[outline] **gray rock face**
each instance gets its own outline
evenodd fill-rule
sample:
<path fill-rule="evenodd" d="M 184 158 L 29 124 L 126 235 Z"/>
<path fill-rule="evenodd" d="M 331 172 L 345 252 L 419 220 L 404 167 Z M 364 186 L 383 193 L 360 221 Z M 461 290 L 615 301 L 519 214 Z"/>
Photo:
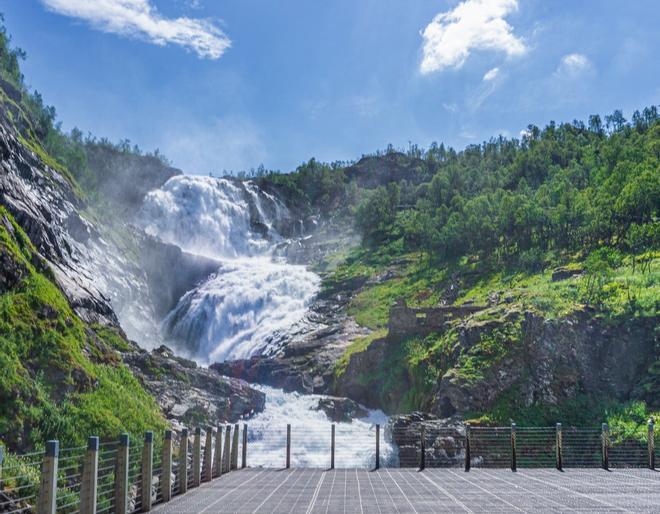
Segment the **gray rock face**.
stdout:
<path fill-rule="evenodd" d="M 162 346 L 151 352 L 137 349 L 124 355 L 124 360 L 143 383 L 148 391 L 154 396 L 168 419 L 186 426 L 205 426 L 228 422 L 232 423 L 262 411 L 265 405 L 265 394 L 251 387 L 244 381 L 220 376 L 212 370 L 198 367 L 195 362 L 178 357 L 167 347 Z"/>
<path fill-rule="evenodd" d="M 338 422 L 351 422 L 354 419 L 368 416 L 368 411 L 362 406 L 356 402 L 347 398 L 337 397 L 324 397 L 319 400 L 318 409 L 324 412 L 331 421 Z"/>
<path fill-rule="evenodd" d="M 629 400 L 639 378 L 650 362 L 655 358 L 655 341 L 648 338 L 660 321 L 657 317 L 634 319 L 620 325 L 610 325 L 600 322 L 587 312 L 577 313 L 569 318 L 549 320 L 530 312 L 525 312 L 521 323 L 522 343 L 502 359 L 494 362 L 484 374 L 483 380 L 473 381 L 450 369 L 438 384 L 433 411 L 445 416 L 458 412 L 477 411 L 489 408 L 500 394 L 513 387 L 517 388 L 517 396 L 526 404 L 560 405 L 564 401 L 571 400 L 581 393 L 596 397 L 610 398 L 622 401 Z M 491 322 L 490 326 L 468 323 L 462 328 L 460 340 L 462 347 L 468 348 L 485 333 L 490 333 L 502 323 Z"/>
<path fill-rule="evenodd" d="M 414 412 L 410 414 L 394 416 L 390 419 L 385 431 L 385 437 L 396 445 L 399 451 L 399 464 L 403 467 L 418 467 L 421 461 L 422 433 L 423 428 L 423 436 L 425 463 L 425 467 L 458 467 L 464 465 L 466 448 L 465 433 L 465 426 L 458 419 L 441 419 L 430 413 Z"/>
<path fill-rule="evenodd" d="M 6 207 L 27 234 L 42 256 L 51 264 L 57 280 L 65 292 L 77 314 L 87 321 L 116 325 L 118 321 L 110 304 L 110 300 L 95 283 L 92 271 L 87 265 L 94 250 L 85 248 L 84 242 L 88 242 L 93 231 L 77 212 L 82 203 L 74 193 L 71 184 L 58 172 L 46 166 L 32 153 L 24 148 L 18 140 L 6 120 L 0 119 L 0 203 Z M 69 233 L 69 226 L 76 237 Z"/>

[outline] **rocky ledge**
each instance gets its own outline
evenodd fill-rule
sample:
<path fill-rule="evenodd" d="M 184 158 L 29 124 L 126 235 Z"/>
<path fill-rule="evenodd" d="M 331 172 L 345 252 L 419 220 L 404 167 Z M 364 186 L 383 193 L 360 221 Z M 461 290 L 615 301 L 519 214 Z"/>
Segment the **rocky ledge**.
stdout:
<path fill-rule="evenodd" d="M 175 356 L 172 350 L 164 345 L 150 352 L 136 348 L 124 354 L 123 359 L 160 405 L 164 414 L 175 426 L 204 426 L 227 422 L 232 423 L 244 419 L 264 410 L 266 394 L 249 386 L 245 381 L 221 376 L 209 369 L 198 367 L 195 362 Z"/>

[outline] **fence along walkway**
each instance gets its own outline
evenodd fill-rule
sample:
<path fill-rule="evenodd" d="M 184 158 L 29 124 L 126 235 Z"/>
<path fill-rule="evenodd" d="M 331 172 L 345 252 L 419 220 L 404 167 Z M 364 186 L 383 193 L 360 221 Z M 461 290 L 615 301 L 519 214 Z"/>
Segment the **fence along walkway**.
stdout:
<path fill-rule="evenodd" d="M 0 513 L 74 514 L 109 513 L 125 514 L 150 511 L 156 505 L 171 502 L 172 507 L 162 507 L 159 512 L 215 512 L 213 505 L 222 502 L 222 511 L 232 511 L 223 499 L 235 501 L 239 513 L 243 501 L 257 502 L 249 510 L 269 512 L 285 491 L 287 500 L 277 503 L 287 512 L 300 508 L 307 512 L 332 509 L 365 510 L 365 505 L 379 512 L 394 510 L 424 511 L 426 502 L 436 507 L 439 497 L 453 498 L 454 511 L 471 493 L 493 500 L 485 504 L 509 511 L 518 509 L 499 489 L 511 487 L 533 498 L 566 505 L 550 497 L 582 498 L 581 505 L 619 509 L 617 502 L 593 499 L 610 490 L 610 485 L 599 485 L 602 475 L 583 475 L 588 471 L 571 472 L 560 485 L 547 468 L 644 468 L 655 469 L 658 452 L 657 435 L 650 420 L 646 440 L 612 438 L 607 425 L 594 429 L 556 426 L 536 428 L 522 427 L 445 427 L 432 423 L 388 430 L 384 438 L 398 449 L 395 455 L 381 456 L 381 427 L 376 424 L 368 468 L 379 471 L 335 469 L 353 467 L 352 454 L 370 452 L 336 436 L 335 424 L 325 436 L 287 426 L 283 437 L 276 437 L 270 452 L 280 451 L 283 473 L 261 467 L 209 484 L 214 479 L 248 465 L 248 425 L 209 427 L 204 432 L 198 427 L 192 435 L 185 429 L 178 434 L 167 430 L 161 438 L 148 431 L 141 439 L 122 434 L 117 441 L 100 443 L 98 437 L 90 437 L 87 446 L 60 449 L 58 441 L 48 441 L 45 450 L 18 456 L 0 454 Z M 297 438 L 315 437 L 326 458 L 299 461 L 305 468 L 311 464 L 317 470 L 298 473 L 290 458 Z M 653 487 L 649 497 L 660 502 L 660 475 L 644 470 L 620 469 L 615 476 L 625 487 L 632 480 L 640 487 Z M 417 475 L 392 468 L 412 468 L 420 471 L 433 467 L 477 469 L 478 481 L 457 470 L 445 469 L 442 475 Z M 518 476 L 486 468 L 536 468 L 523 484 Z M 589 493 L 579 493 L 586 476 L 597 477 Z M 498 487 L 488 490 L 483 484 L 490 481 Z M 365 498 L 373 498 L 374 503 L 362 504 Z"/>

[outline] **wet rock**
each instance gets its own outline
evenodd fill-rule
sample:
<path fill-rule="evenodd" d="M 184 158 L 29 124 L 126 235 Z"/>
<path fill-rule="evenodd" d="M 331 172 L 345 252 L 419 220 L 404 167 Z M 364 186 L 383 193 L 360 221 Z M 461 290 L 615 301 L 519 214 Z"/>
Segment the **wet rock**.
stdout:
<path fill-rule="evenodd" d="M 235 422 L 241 419 L 246 419 L 264 409 L 265 403 L 265 394 L 249 386 L 245 381 L 219 376 L 215 371 L 197 366 L 194 362 L 175 356 L 171 349 L 162 346 L 150 353 L 137 348 L 123 355 L 124 361 L 142 382 L 147 390 L 154 396 L 168 419 L 176 421 L 188 426 L 213 425 L 224 422 Z"/>
<path fill-rule="evenodd" d="M 338 422 L 350 422 L 354 419 L 368 416 L 368 410 L 356 402 L 348 398 L 336 397 L 324 397 L 319 400 L 317 410 L 323 411 L 331 421 Z"/>

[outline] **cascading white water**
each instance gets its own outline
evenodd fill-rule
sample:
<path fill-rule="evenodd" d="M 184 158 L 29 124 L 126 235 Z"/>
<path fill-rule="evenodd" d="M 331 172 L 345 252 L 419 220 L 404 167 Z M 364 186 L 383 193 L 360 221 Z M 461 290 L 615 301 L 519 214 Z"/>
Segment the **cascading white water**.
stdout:
<path fill-rule="evenodd" d="M 273 256 L 273 248 L 283 239 L 274 227 L 288 216 L 288 210 L 280 201 L 258 189 L 255 184 L 207 177 L 175 176 L 161 188 L 147 195 L 140 215 L 146 231 L 189 252 L 217 259 L 220 263 L 218 272 L 181 298 L 176 306 L 163 322 L 164 335 L 173 341 L 178 351 L 204 364 L 248 357 L 267 350 L 274 334 L 291 326 L 302 318 L 320 283 L 318 276 L 301 266 L 289 264 Z"/>
<path fill-rule="evenodd" d="M 319 280 L 301 266 L 292 266 L 265 258 L 254 257 L 224 261 L 217 273 L 200 286 L 186 294 L 164 321 L 165 331 L 177 341 L 189 341 L 185 352 L 203 362 L 219 362 L 229 359 L 247 358 L 261 351 L 266 351 L 275 334 L 286 329 L 304 316 L 309 301 L 316 289 Z"/>
<path fill-rule="evenodd" d="M 290 393 L 264 386 L 258 387 L 267 394 L 267 402 L 265 410 L 248 421 L 248 432 L 249 464 L 253 467 L 284 467 L 286 455 L 286 426 L 291 423 L 291 467 L 310 467 L 327 469 L 330 465 L 331 424 L 324 412 L 317 410 L 318 403 L 321 396 Z M 385 433 L 386 415 L 379 411 L 371 411 L 367 417 L 347 422 L 335 423 L 335 467 L 340 468 L 373 468 L 375 461 L 376 423 L 381 425 L 380 444 L 380 453 L 381 465 L 396 464 L 398 457 L 397 447 L 387 440 Z"/>

